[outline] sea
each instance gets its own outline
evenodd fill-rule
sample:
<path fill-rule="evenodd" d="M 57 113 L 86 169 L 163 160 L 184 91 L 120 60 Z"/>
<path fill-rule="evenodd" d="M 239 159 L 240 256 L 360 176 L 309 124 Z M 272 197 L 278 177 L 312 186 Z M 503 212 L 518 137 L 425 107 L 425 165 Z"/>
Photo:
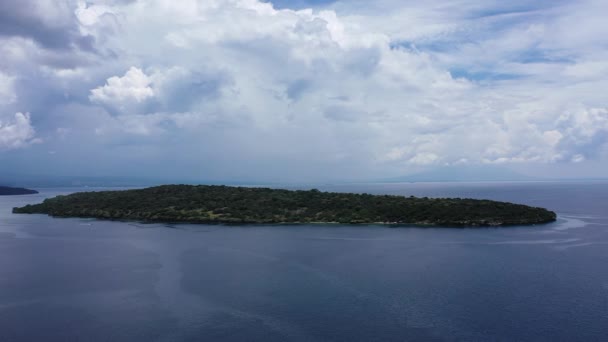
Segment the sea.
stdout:
<path fill-rule="evenodd" d="M 440 228 L 335 225 L 228 225 L 154 224 L 11 214 L 12 207 L 39 202 L 48 197 L 86 190 L 77 188 L 40 189 L 40 195 L 0 196 L 0 341 L 434 341 L 608 341 L 608 181 L 570 182 L 402 183 L 325 185 L 314 187 L 326 191 L 442 197 L 481 198 L 521 203 L 550 209 L 558 213 L 558 222 L 542 225 L 495 228 Z"/>

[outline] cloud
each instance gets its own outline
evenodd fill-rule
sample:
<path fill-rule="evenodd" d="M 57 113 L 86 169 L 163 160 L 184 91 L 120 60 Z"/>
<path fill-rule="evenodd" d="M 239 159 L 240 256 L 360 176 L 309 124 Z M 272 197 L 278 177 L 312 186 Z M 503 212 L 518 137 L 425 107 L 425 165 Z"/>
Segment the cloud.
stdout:
<path fill-rule="evenodd" d="M 573 5 L 567 1 L 511 2 L 461 0 L 420 2 L 388 0 L 374 2 L 348 1 L 283 2 L 278 6 L 257 0 L 187 1 L 154 0 L 150 1 L 62 1 L 46 11 L 47 2 L 26 2 L 23 7 L 5 4 L 6 13 L 15 13 L 13 20 L 0 25 L 0 104 L 5 112 L 31 111 L 38 133 L 59 153 L 77 141 L 100 153 L 145 148 L 160 163 L 184 154 L 182 165 L 229 164 L 241 168 L 255 160 L 288 174 L 300 158 L 302 171 L 322 177 L 331 170 L 385 174 L 406 172 L 415 168 L 459 164 L 534 164 L 606 162 L 606 100 L 602 90 L 608 88 L 607 46 L 608 28 L 599 14 L 607 8 L 604 1 L 585 0 Z M 69 129 L 70 133 L 58 138 L 58 128 Z"/>
<path fill-rule="evenodd" d="M 122 77 L 116 76 L 108 78 L 106 84 L 100 87 L 91 90 L 91 94 L 89 98 L 92 102 L 103 104 L 122 112 L 127 112 L 151 98 L 155 95 L 154 91 L 151 86 L 151 79 L 140 69 L 136 67 L 131 67 Z"/>
<path fill-rule="evenodd" d="M 14 84 L 15 78 L 7 75 L 1 72 L 0 73 L 0 106 L 9 104 L 14 103 L 17 99 L 14 89 Z"/>
<path fill-rule="evenodd" d="M 52 49 L 80 49 L 92 51 L 94 42 L 91 36 L 81 34 L 78 28 L 78 24 L 73 11 L 74 1 L 64 0 L 53 1 L 49 0 L 24 0 L 18 2 L 6 1 L 0 2 L 0 36 L 16 36 L 31 39 L 45 48 Z"/>
<path fill-rule="evenodd" d="M 13 118 L 5 121 L 0 120 L 0 150 L 8 150 L 20 148 L 39 141 L 39 140 L 34 139 L 35 135 L 35 131 L 31 124 L 29 113 L 16 113 Z"/>
<path fill-rule="evenodd" d="M 364 136 L 368 146 L 363 150 L 354 150 L 352 145 L 341 143 L 342 155 L 380 160 L 388 159 L 373 157 L 403 146 L 410 146 L 410 152 L 393 162 L 422 165 L 452 163 L 465 159 L 474 162 L 550 162 L 566 158 L 567 147 L 554 141 L 558 130 L 557 116 L 565 111 L 557 108 L 571 103 L 545 103 L 544 93 L 532 98 L 522 95 L 532 83 L 505 82 L 498 94 L 484 86 L 479 80 L 453 77 L 448 69 L 459 64 L 472 71 L 472 56 L 484 56 L 479 51 L 455 50 L 449 51 L 456 57 L 465 52 L 460 60 L 444 61 L 445 53 L 396 48 L 391 45 L 395 37 L 374 31 L 366 31 L 353 22 L 358 17 L 341 17 L 333 11 L 279 10 L 255 1 L 231 1 L 214 4 L 191 2 L 169 7 L 163 0 L 156 3 L 130 7 L 132 18 L 143 18 L 142 13 L 154 14 L 159 11 L 172 11 L 182 24 L 133 21 L 125 13 L 123 25 L 129 32 L 133 26 L 147 25 L 161 28 L 157 35 L 165 37 L 165 49 L 174 49 L 179 56 L 179 67 L 171 66 L 175 60 L 148 56 L 147 63 L 170 66 L 156 70 L 152 78 L 160 81 L 164 74 L 174 74 L 173 79 L 188 80 L 199 60 L 204 60 L 207 67 L 223 72 L 231 81 L 229 86 L 215 86 L 214 98 L 205 98 L 204 102 L 190 100 L 205 97 L 206 91 L 199 91 L 186 80 L 180 91 L 155 90 L 164 97 L 164 103 L 175 102 L 188 88 L 191 93 L 181 107 L 158 105 L 155 111 L 172 112 L 188 112 L 190 118 L 197 116 L 208 119 L 194 121 L 206 125 L 220 118 L 230 122 L 230 113 L 241 112 L 252 119 L 254 124 L 245 134 L 260 134 L 264 129 L 291 130 L 291 124 L 305 128 L 308 121 L 326 127 L 323 131 L 345 141 L 354 141 Z M 481 37 L 484 50 L 493 51 L 487 60 L 477 60 L 479 65 L 489 68 L 509 58 L 509 51 L 528 49 L 542 41 L 545 28 L 537 23 L 523 23 L 498 31 L 501 40 Z M 147 51 L 152 47 L 147 40 L 135 42 L 134 50 Z M 450 26 L 461 23 L 457 13 L 444 30 L 457 38 L 459 33 L 450 31 Z M 508 19 L 492 16 L 487 26 Z M 223 25 L 223 19 L 229 17 L 239 26 Z M 443 20 L 444 7 L 435 11 Z M 166 120 L 157 120 L 158 125 L 170 119 L 171 114 L 165 114 Z M 539 113 L 542 109 L 556 113 Z"/>

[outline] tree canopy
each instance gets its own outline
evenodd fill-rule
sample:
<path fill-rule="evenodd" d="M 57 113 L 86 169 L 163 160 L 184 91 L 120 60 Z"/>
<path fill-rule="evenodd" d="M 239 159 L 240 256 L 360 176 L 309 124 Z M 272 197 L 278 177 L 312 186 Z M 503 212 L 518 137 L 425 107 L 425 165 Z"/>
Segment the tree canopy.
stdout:
<path fill-rule="evenodd" d="M 518 225 L 550 222 L 556 220 L 556 214 L 545 209 L 497 201 L 453 198 L 426 198 L 380 195 L 322 192 L 318 190 L 298 191 L 264 188 L 219 186 L 165 185 L 143 189 L 118 191 L 84 192 L 47 199 L 42 203 L 13 209 L 13 213 L 39 213 L 62 217 L 86 217 L 157 222 L 224 223 L 306 223 L 383 224 L 408 224 L 454 226 L 485 226 Z"/>

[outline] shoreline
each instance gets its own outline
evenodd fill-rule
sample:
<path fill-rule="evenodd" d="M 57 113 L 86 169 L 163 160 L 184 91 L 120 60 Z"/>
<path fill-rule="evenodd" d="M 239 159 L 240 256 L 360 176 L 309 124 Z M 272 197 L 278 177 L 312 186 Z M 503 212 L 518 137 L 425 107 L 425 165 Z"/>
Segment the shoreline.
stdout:
<path fill-rule="evenodd" d="M 347 222 L 261 222 L 244 221 L 242 222 L 230 221 L 219 221 L 215 220 L 203 221 L 176 221 L 154 220 L 143 220 L 128 218 L 111 218 L 91 216 L 71 216 L 55 215 L 43 213 L 34 213 L 28 215 L 41 215 L 57 219 L 88 219 L 98 221 L 102 221 L 132 223 L 138 223 L 144 225 L 161 224 L 172 225 L 176 224 L 191 225 L 235 226 L 304 226 L 308 225 L 313 226 L 348 226 L 352 227 L 361 226 L 372 226 L 402 228 L 459 228 L 464 229 L 471 228 L 475 229 L 484 228 L 521 227 L 551 224 L 556 222 L 559 216 L 556 215 L 555 219 L 542 222 L 520 223 L 482 224 L 473 225 L 469 224 L 447 224 L 424 222 L 413 222 L 409 223 L 391 222 L 359 222 L 355 223 Z"/>

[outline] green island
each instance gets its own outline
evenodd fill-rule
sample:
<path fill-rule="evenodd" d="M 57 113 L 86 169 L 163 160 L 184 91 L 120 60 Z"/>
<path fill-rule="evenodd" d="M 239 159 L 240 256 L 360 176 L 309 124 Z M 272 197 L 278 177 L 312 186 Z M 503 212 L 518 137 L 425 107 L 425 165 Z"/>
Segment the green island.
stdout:
<path fill-rule="evenodd" d="M 39 191 L 23 188 L 19 188 L 3 186 L 0 186 L 0 196 L 24 195 L 35 194 L 39 193 L 37 192 Z"/>
<path fill-rule="evenodd" d="M 419 225 L 458 227 L 522 225 L 552 222 L 556 220 L 556 214 L 545 209 L 497 201 L 453 198 L 426 198 L 380 195 L 322 192 L 318 190 L 298 191 L 264 188 L 220 186 L 165 185 L 144 189 L 115 191 L 83 192 L 47 199 L 42 203 L 12 209 L 13 213 L 46 214 L 57 217 L 76 217 L 151 222 L 253 224 L 283 224 L 316 223 Z"/>

